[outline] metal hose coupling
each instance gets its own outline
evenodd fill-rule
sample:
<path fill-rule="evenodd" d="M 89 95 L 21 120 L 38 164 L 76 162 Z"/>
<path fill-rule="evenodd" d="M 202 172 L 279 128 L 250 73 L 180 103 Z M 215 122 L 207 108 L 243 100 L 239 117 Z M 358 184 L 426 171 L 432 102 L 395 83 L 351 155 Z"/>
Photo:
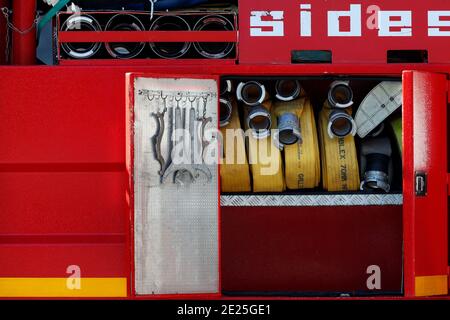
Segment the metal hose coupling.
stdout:
<path fill-rule="evenodd" d="M 255 139 L 263 139 L 271 135 L 270 131 L 272 125 L 272 121 L 271 114 L 267 108 L 260 104 L 256 106 L 249 108 L 248 114 L 246 119 L 247 127 L 252 130 L 252 134 Z"/>
<path fill-rule="evenodd" d="M 349 135 L 355 136 L 357 131 L 356 123 L 351 115 L 350 107 L 353 105 L 353 92 L 348 81 L 334 81 L 330 86 L 328 93 L 328 97 L 325 105 L 330 109 L 327 131 L 330 138 L 339 137 L 340 139 Z"/>
<path fill-rule="evenodd" d="M 68 18 L 63 24 L 61 28 L 62 31 L 101 31 L 102 29 L 98 21 L 93 17 L 89 15 L 76 13 Z M 87 59 L 92 57 L 101 49 L 102 43 L 62 43 L 61 47 L 66 54 L 72 58 L 77 59 Z"/>
<path fill-rule="evenodd" d="M 287 145 L 291 145 L 302 141 L 299 119 L 295 113 L 287 113 L 289 112 L 281 114 L 278 118 L 278 124 L 277 129 L 274 133 L 273 139 L 276 146 L 281 150 Z"/>
<path fill-rule="evenodd" d="M 231 93 L 233 89 L 233 85 L 231 80 L 221 80 L 220 83 L 220 95 L 223 96 L 227 95 Z"/>
<path fill-rule="evenodd" d="M 130 14 L 116 14 L 109 20 L 105 28 L 106 31 L 144 31 L 145 28 L 141 21 L 135 16 Z M 106 43 L 105 46 L 107 51 L 111 57 L 119 59 L 130 59 L 135 57 L 141 53 L 145 46 L 145 42 L 136 43 L 120 42 L 115 43 Z"/>
<path fill-rule="evenodd" d="M 380 191 L 389 192 L 392 179 L 392 161 L 391 157 L 392 153 L 391 144 L 389 138 L 384 137 L 382 138 L 371 138 L 363 142 L 361 148 L 361 174 L 363 178 L 360 187 L 361 190 L 370 191 Z"/>
<path fill-rule="evenodd" d="M 235 46 L 235 44 L 231 42 L 206 42 L 202 43 L 197 41 L 194 45 L 195 50 L 202 56 L 209 59 L 221 59 L 227 57 L 231 53 Z M 208 15 L 204 16 L 198 20 L 194 27 L 194 31 L 231 31 L 235 30 L 234 24 L 230 20 L 223 16 L 219 15 Z"/>
<path fill-rule="evenodd" d="M 353 92 L 350 86 L 348 81 L 334 81 L 330 86 L 328 94 L 328 101 L 330 108 L 335 108 L 344 109 L 353 106 Z"/>
<path fill-rule="evenodd" d="M 262 104 L 266 100 L 268 96 L 265 86 L 259 82 L 255 81 L 250 81 L 246 82 L 240 82 L 236 90 L 236 95 L 238 100 L 244 103 L 249 106 L 258 106 Z"/>
<path fill-rule="evenodd" d="M 340 109 L 334 109 L 330 112 L 327 130 L 329 137 L 332 138 L 336 137 L 341 138 L 345 137 L 349 135 L 355 136 L 357 131 L 356 123 L 353 118 L 346 110 Z"/>
<path fill-rule="evenodd" d="M 150 46 L 153 52 L 160 57 L 166 59 L 174 59 L 179 58 L 185 55 L 189 50 L 192 44 L 188 42 L 151 42 Z M 190 31 L 191 29 L 187 21 L 179 16 L 171 15 L 162 15 L 155 19 L 150 28 L 150 31 Z"/>
<path fill-rule="evenodd" d="M 220 98 L 219 103 L 220 123 L 220 127 L 224 127 L 228 125 L 230 123 L 232 116 L 232 110 L 233 108 L 231 103 L 228 99 Z"/>
<path fill-rule="evenodd" d="M 297 80 L 293 80 L 287 79 L 289 80 L 280 80 L 276 81 L 275 85 L 276 99 L 277 99 L 281 101 L 291 101 L 297 99 L 300 95 L 302 91 L 302 88 L 299 81 Z"/>

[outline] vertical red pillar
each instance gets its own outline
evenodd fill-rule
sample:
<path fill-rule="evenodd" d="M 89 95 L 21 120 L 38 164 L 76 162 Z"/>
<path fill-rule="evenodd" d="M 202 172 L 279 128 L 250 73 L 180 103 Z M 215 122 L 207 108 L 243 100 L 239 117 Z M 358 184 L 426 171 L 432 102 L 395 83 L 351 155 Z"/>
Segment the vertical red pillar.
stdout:
<path fill-rule="evenodd" d="M 5 52 L 6 46 L 6 33 L 7 31 L 6 20 L 2 13 L 1 15 L 0 13 L 0 65 L 2 65 L 6 64 L 7 59 L 6 58 Z M 7 0 L 0 0 L 0 8 L 7 7 L 9 7 L 9 1 Z"/>
<path fill-rule="evenodd" d="M 12 33 L 12 64 L 17 65 L 31 65 L 36 63 L 36 27 L 33 27 L 33 29 L 24 34 L 14 31 Z M 28 30 L 33 25 L 36 15 L 36 1 L 24 0 L 13 0 L 13 10 L 12 19 L 15 27 L 22 31 Z"/>

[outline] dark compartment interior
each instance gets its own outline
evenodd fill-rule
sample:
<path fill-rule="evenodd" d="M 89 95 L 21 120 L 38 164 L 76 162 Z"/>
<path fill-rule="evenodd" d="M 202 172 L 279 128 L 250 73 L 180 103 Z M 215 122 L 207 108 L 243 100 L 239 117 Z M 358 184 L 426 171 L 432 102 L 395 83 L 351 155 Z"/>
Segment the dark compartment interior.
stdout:
<path fill-rule="evenodd" d="M 314 110 L 316 122 L 319 113 L 327 97 L 328 90 L 331 83 L 336 80 L 342 80 L 349 81 L 354 95 L 353 116 L 355 115 L 360 104 L 373 88 L 383 81 L 401 81 L 401 78 L 392 78 L 388 77 L 384 78 L 374 77 L 276 77 L 252 76 L 238 77 L 235 76 L 231 77 L 223 77 L 220 81 L 231 80 L 235 88 L 237 83 L 244 81 L 249 81 L 254 80 L 259 81 L 267 87 L 269 92 L 272 91 L 275 81 L 285 79 L 294 79 L 299 81 L 311 100 Z M 386 124 L 384 132 L 391 142 L 392 150 L 393 169 L 394 175 L 389 193 L 394 194 L 402 193 L 402 163 L 401 152 L 395 142 L 394 134 L 392 128 L 387 123 L 390 119 L 401 116 L 401 107 L 388 117 L 384 122 Z M 328 194 L 319 186 L 318 188 L 305 190 L 287 190 L 282 194 Z M 241 125 L 244 129 L 244 105 L 240 102 L 238 108 L 240 115 Z M 355 142 L 358 154 L 358 160 L 360 157 L 360 148 L 362 139 L 355 135 Z M 363 194 L 374 193 L 380 193 L 376 191 L 356 191 Z M 253 194 L 252 192 L 247 194 Z M 345 194 L 346 192 L 340 192 Z"/>

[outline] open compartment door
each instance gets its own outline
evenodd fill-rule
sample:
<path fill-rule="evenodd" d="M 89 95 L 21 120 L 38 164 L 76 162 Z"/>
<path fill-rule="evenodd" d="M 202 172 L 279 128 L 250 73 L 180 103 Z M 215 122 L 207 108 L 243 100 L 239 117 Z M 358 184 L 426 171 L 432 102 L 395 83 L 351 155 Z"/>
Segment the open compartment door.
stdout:
<path fill-rule="evenodd" d="M 404 287 L 406 296 L 421 296 L 444 295 L 448 293 L 448 231 L 447 153 L 447 94 L 448 82 L 447 75 L 413 71 L 404 71 L 403 76 L 403 137 L 404 187 Z"/>
<path fill-rule="evenodd" d="M 130 180 L 131 241 L 133 256 L 133 295 L 213 295 L 220 294 L 219 257 L 219 201 L 217 140 L 214 133 L 218 126 L 218 79 L 208 76 L 128 74 L 127 143 L 127 164 Z"/>

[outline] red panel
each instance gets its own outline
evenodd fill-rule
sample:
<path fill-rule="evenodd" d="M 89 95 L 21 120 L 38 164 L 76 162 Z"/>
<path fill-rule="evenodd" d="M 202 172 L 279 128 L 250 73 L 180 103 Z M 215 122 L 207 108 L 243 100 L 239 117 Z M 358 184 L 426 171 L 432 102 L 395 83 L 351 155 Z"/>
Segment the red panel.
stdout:
<path fill-rule="evenodd" d="M 124 172 L 88 172 L 82 173 L 56 172 L 50 173 L 40 172 L 21 173 L 17 172 L 0 173 L 0 201 L 1 205 L 0 218 L 0 234 L 52 234 L 75 233 L 125 233 L 126 209 L 125 196 L 126 178 Z"/>
<path fill-rule="evenodd" d="M 0 163 L 92 163 L 96 162 L 117 163 L 124 163 L 124 125 L 125 79 L 124 72 L 106 69 L 100 70 L 66 69 L 39 67 L 41 68 L 0 68 L 0 98 L 0 118 L 2 122 L 0 128 Z"/>
<path fill-rule="evenodd" d="M 392 0 L 388 1 L 378 0 L 366 2 L 347 0 L 314 0 L 302 1 L 280 0 L 276 1 L 270 0 L 239 0 L 240 44 L 240 63 L 246 64 L 250 63 L 291 64 L 291 50 L 331 50 L 333 54 L 333 63 L 386 63 L 387 50 L 418 50 L 427 49 L 429 53 L 429 62 L 438 63 L 448 63 L 448 37 L 428 37 L 428 21 L 427 14 L 428 10 L 450 10 L 450 3 L 446 0 L 411 1 L 399 0 Z M 392 37 L 378 36 L 378 29 L 375 20 L 377 16 L 373 10 L 378 8 L 385 11 L 394 10 L 412 11 L 412 37 Z M 359 24 L 361 28 L 361 36 L 355 37 L 342 36 L 336 37 L 328 36 L 328 11 L 349 11 L 351 4 L 361 4 L 361 18 Z M 284 11 L 284 36 L 276 37 L 272 36 L 252 37 L 250 33 L 250 17 L 252 11 Z M 311 4 L 312 33 L 311 37 L 300 36 L 300 4 Z M 342 21 L 342 31 L 347 31 L 349 24 L 344 17 Z M 264 29 L 271 31 L 271 27 Z M 392 30 L 399 31 L 398 27 Z"/>
<path fill-rule="evenodd" d="M 368 291 L 366 281 L 369 276 L 366 272 L 368 265 L 378 265 L 381 269 L 381 281 L 382 291 L 400 291 L 402 280 L 402 207 L 284 207 L 279 208 L 261 207 L 222 207 L 222 257 L 223 291 L 270 292 L 323 292 Z"/>
<path fill-rule="evenodd" d="M 0 277 L 67 277 L 66 271 L 68 266 L 73 265 L 78 265 L 81 269 L 81 277 L 127 277 L 126 252 L 126 246 L 123 244 L 69 244 L 14 245 L 0 245 L 0 259 L 1 263 L 0 272 Z"/>
<path fill-rule="evenodd" d="M 447 130 L 446 126 L 447 112 L 447 76 L 443 74 L 435 74 L 423 72 L 408 72 L 403 74 L 404 100 L 403 110 L 404 142 L 404 219 L 405 241 L 405 294 L 414 296 L 414 278 L 420 276 L 447 275 L 448 267 L 448 223 L 447 210 L 448 205 L 447 182 Z M 416 196 L 415 189 L 415 172 L 425 172 L 427 176 L 427 196 Z"/>

